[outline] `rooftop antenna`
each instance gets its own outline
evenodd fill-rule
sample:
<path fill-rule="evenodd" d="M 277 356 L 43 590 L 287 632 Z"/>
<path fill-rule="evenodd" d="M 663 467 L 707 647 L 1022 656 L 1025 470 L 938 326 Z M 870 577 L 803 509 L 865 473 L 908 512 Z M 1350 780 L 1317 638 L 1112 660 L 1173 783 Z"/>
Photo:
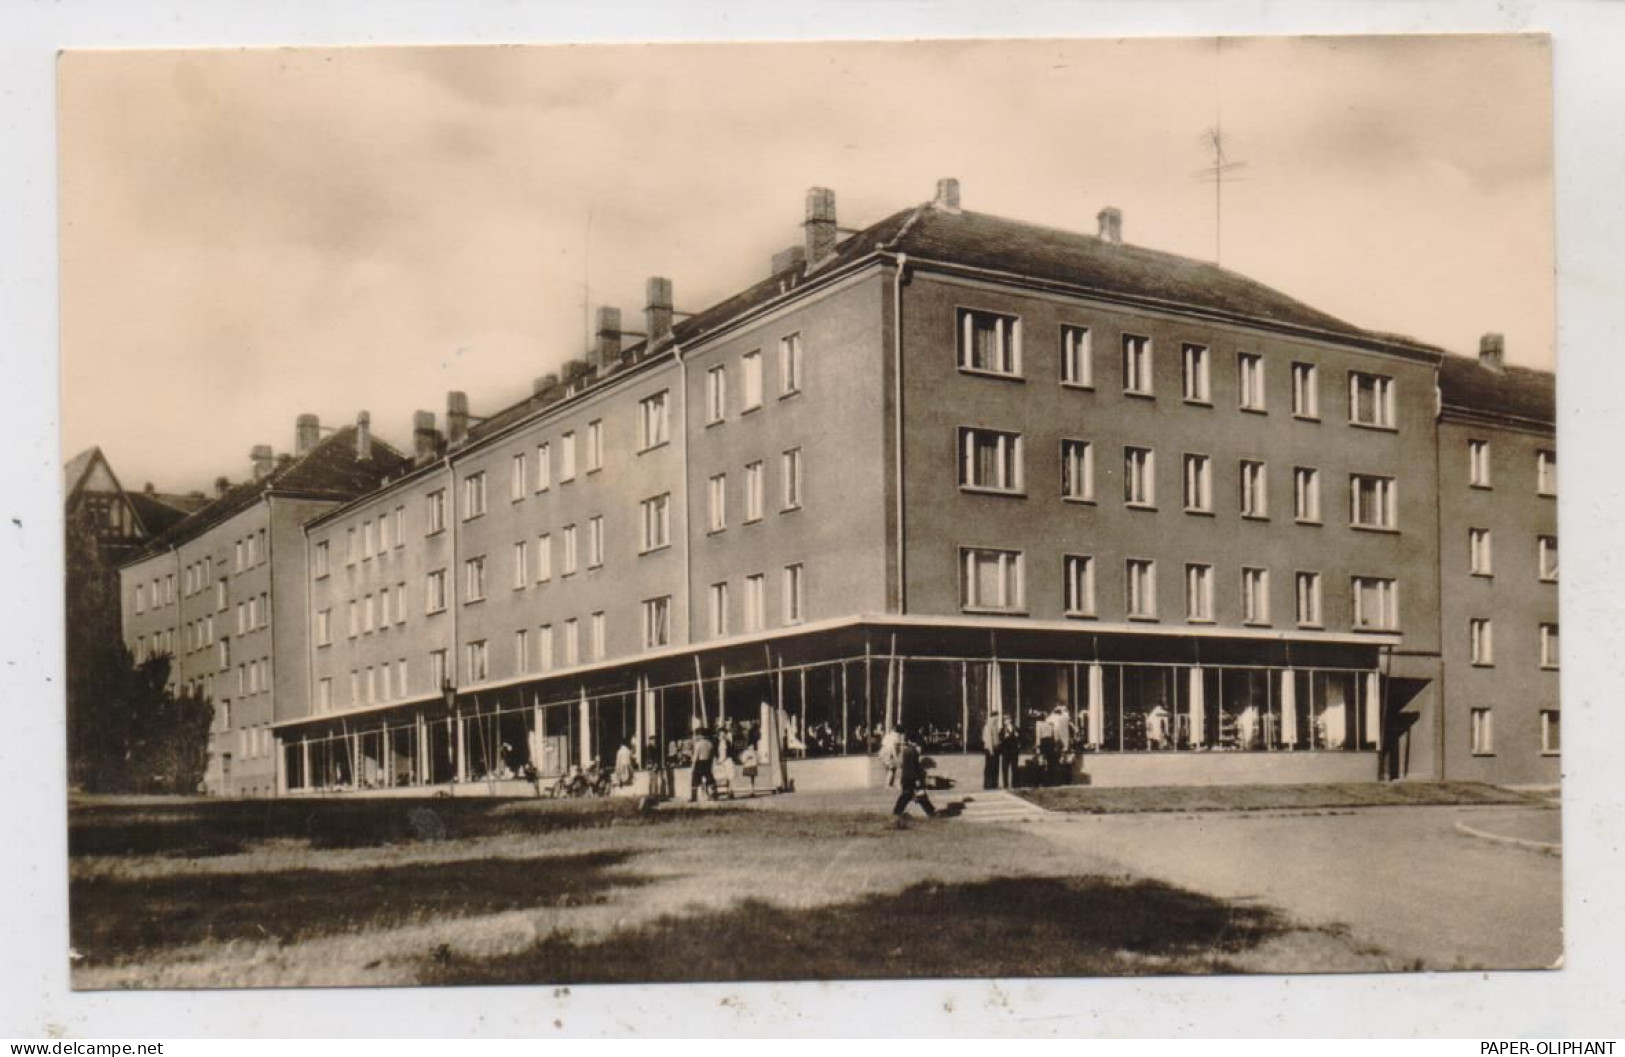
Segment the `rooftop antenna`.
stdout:
<path fill-rule="evenodd" d="M 1246 179 L 1236 174 L 1248 164 L 1241 160 L 1231 160 L 1226 151 L 1227 142 L 1222 131 L 1222 90 L 1217 80 L 1218 60 L 1223 38 L 1215 38 L 1216 61 L 1215 110 L 1215 124 L 1203 132 L 1202 141 L 1213 162 L 1195 174 L 1196 180 L 1213 183 L 1215 219 L 1215 264 L 1222 264 L 1222 190 L 1225 183 Z"/>

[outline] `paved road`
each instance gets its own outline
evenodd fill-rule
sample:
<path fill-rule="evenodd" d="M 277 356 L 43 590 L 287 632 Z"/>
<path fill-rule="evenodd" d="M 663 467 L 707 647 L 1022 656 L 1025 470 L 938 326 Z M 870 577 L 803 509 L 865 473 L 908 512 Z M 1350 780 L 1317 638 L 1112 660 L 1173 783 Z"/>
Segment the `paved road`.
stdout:
<path fill-rule="evenodd" d="M 1121 865 L 1124 869 L 1225 898 L 1257 899 L 1308 923 L 1347 925 L 1354 937 L 1384 949 L 1398 966 L 1419 963 L 1426 968 L 1545 968 L 1562 954 L 1561 859 L 1526 850 L 1482 841 L 1454 831 L 1456 820 L 1508 819 L 1507 807 L 1388 807 L 1332 813 L 1224 813 L 1189 815 L 1076 816 L 1024 827 L 1028 832 Z"/>

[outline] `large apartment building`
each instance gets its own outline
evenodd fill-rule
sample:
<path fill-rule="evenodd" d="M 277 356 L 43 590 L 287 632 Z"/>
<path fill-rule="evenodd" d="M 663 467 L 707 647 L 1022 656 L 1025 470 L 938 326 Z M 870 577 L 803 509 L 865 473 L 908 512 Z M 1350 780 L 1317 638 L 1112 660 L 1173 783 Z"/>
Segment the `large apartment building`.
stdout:
<path fill-rule="evenodd" d="M 945 771 L 971 770 L 989 713 L 1016 717 L 1030 742 L 1035 715 L 1066 710 L 1099 783 L 1353 780 L 1408 776 L 1555 781 L 1555 681 L 1540 667 L 1475 686 L 1462 651 L 1469 617 L 1529 611 L 1556 665 L 1555 589 L 1508 571 L 1493 602 L 1455 584 L 1458 517 L 1505 535 L 1555 540 L 1550 503 L 1512 481 L 1523 446 L 1551 454 L 1550 378 L 1355 327 L 1219 267 L 1123 243 L 1118 212 L 1103 209 L 1095 236 L 1055 230 L 962 210 L 956 181 L 943 180 L 933 200 L 844 235 L 829 190 L 809 191 L 802 243 L 776 256 L 763 281 L 697 314 L 676 313 L 668 280 L 650 279 L 642 331 L 628 336 L 615 310 L 602 310 L 591 356 L 537 381 L 530 399 L 480 418 L 453 392 L 442 432 L 420 411 L 410 468 L 303 521 L 304 544 L 277 551 L 306 600 L 302 637 L 278 637 L 274 656 L 305 682 L 278 688 L 271 778 L 280 792 L 504 780 L 532 761 L 546 775 L 631 745 L 643 759 L 677 761 L 695 720 L 771 725 L 788 748 L 798 787 L 870 781 L 879 731 L 896 722 L 920 730 Z M 1457 500 L 1456 429 L 1494 442 L 1508 485 Z M 1478 740 L 1486 706 L 1502 716 L 1492 757 Z M 1504 665 L 1527 659 L 1506 631 Z"/>

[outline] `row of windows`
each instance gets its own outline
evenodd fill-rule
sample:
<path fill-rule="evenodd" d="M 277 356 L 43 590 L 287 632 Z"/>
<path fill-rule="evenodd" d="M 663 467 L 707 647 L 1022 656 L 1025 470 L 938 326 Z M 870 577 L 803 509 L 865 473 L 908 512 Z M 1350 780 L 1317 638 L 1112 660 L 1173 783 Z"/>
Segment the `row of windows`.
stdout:
<path fill-rule="evenodd" d="M 1019 316 L 961 307 L 957 315 L 958 365 L 961 371 L 1022 378 L 1022 323 Z M 1349 371 L 1348 420 L 1351 424 L 1388 429 L 1396 427 L 1394 380 L 1389 376 L 1357 371 Z M 1065 324 L 1059 327 L 1060 384 L 1077 388 L 1095 388 L 1092 330 L 1083 325 Z M 1122 334 L 1122 391 L 1128 395 L 1154 398 L 1153 341 L 1148 335 Z M 1190 404 L 1211 405 L 1211 349 L 1204 344 L 1181 343 L 1183 399 Z M 1237 355 L 1238 406 L 1247 412 L 1267 413 L 1265 359 L 1260 353 L 1242 352 Z M 1292 415 L 1305 420 L 1319 420 L 1319 368 L 1310 362 L 1291 363 Z"/>
<path fill-rule="evenodd" d="M 348 636 L 353 639 L 360 635 L 387 630 L 393 624 L 404 624 L 406 620 L 405 581 L 392 586 L 386 585 L 375 594 L 371 592 L 362 598 L 348 600 Z M 314 641 L 318 647 L 332 645 L 333 628 L 331 607 L 315 612 Z"/>
<path fill-rule="evenodd" d="M 213 580 L 213 564 L 212 557 L 205 557 L 199 561 L 187 564 L 183 570 L 182 597 L 189 597 L 207 588 Z"/>
<path fill-rule="evenodd" d="M 162 577 L 155 577 L 151 582 L 150 600 L 153 608 L 167 604 L 172 604 L 175 600 L 175 574 L 168 574 Z M 138 582 L 134 589 L 134 610 L 138 615 L 146 610 L 148 602 L 147 584 Z"/>
<path fill-rule="evenodd" d="M 1483 528 L 1469 528 L 1468 533 L 1469 570 L 1471 575 L 1486 577 L 1493 576 L 1493 539 L 1491 530 Z M 1556 536 L 1540 535 L 1536 537 L 1537 577 L 1544 582 L 1555 582 L 1558 578 L 1558 544 Z"/>
<path fill-rule="evenodd" d="M 347 531 L 345 561 L 347 566 L 353 566 L 359 562 L 385 557 L 391 549 L 404 548 L 406 539 L 405 506 L 397 506 L 392 513 L 363 521 L 359 529 L 351 526 Z M 330 555 L 328 542 L 324 540 L 315 545 L 313 556 L 313 576 L 318 579 L 330 575 Z"/>
<path fill-rule="evenodd" d="M 271 756 L 275 749 L 275 741 L 271 730 L 265 725 L 240 728 L 237 738 L 237 759 L 257 759 Z"/>
<path fill-rule="evenodd" d="M 801 449 L 797 448 L 780 453 L 780 513 L 801 509 L 803 503 L 803 462 Z M 766 485 L 766 464 L 760 460 L 744 465 L 744 524 L 760 521 L 764 516 Z M 724 531 L 729 523 L 727 473 L 712 475 L 708 480 L 707 532 L 714 533 Z"/>
<path fill-rule="evenodd" d="M 983 548 L 961 548 L 961 607 L 968 612 L 1027 612 L 1024 552 Z M 1397 582 L 1390 578 L 1351 576 L 1352 626 L 1363 630 L 1393 631 L 1399 628 Z M 1097 617 L 1095 557 L 1086 555 L 1064 555 L 1061 582 L 1063 611 L 1070 617 Z M 1157 620 L 1157 565 L 1152 559 L 1126 559 L 1124 608 L 1129 619 Z M 1192 623 L 1214 622 L 1215 571 L 1210 563 L 1185 564 L 1185 617 Z M 1271 624 L 1269 569 L 1243 566 L 1240 583 L 1243 623 L 1263 626 Z M 1297 625 L 1308 628 L 1323 627 L 1321 573 L 1301 570 L 1295 574 Z"/>
<path fill-rule="evenodd" d="M 238 697 L 270 691 L 271 687 L 271 658 L 263 657 L 258 659 L 239 664 L 236 669 L 237 693 Z"/>
<path fill-rule="evenodd" d="M 1470 750 L 1475 755 L 1491 755 L 1495 754 L 1493 715 L 1493 710 L 1488 708 L 1472 708 L 1470 712 Z M 1542 755 L 1558 755 L 1561 751 L 1560 711 L 1553 709 L 1542 709 L 1540 713 L 1540 742 Z"/>
<path fill-rule="evenodd" d="M 1468 479 L 1470 487 L 1482 489 L 1492 488 L 1491 460 L 1491 442 L 1483 439 L 1469 439 L 1467 443 Z M 1542 496 L 1555 496 L 1557 488 L 1557 468 L 1556 453 L 1548 449 L 1536 450 L 1536 492 Z"/>
<path fill-rule="evenodd" d="M 1025 496 L 1022 434 L 964 427 L 960 429 L 960 488 Z M 1350 524 L 1355 527 L 1390 529 L 1398 528 L 1395 479 L 1369 474 L 1350 474 Z M 1091 503 L 1096 500 L 1094 443 L 1067 438 L 1060 443 L 1061 499 Z M 1153 448 L 1127 446 L 1123 450 L 1123 500 L 1129 507 L 1156 508 L 1156 456 Z M 1213 483 L 1212 456 L 1185 452 L 1183 459 L 1183 503 L 1187 513 L 1213 513 Z M 1239 461 L 1238 488 L 1242 517 L 1269 518 L 1267 465 L 1259 460 Z M 1294 520 L 1305 523 L 1321 522 L 1320 472 L 1313 467 L 1294 467 Z"/>
<path fill-rule="evenodd" d="M 805 569 L 801 563 L 784 566 L 781 576 L 781 620 L 784 625 L 799 624 L 805 620 Z M 754 573 L 744 577 L 744 595 L 743 630 L 746 634 L 765 630 L 767 619 L 766 590 L 766 573 Z M 708 591 L 708 626 L 710 635 L 715 638 L 731 635 L 733 626 L 730 582 L 722 581 L 710 585 Z"/>
<path fill-rule="evenodd" d="M 1483 667 L 1495 666 L 1494 625 L 1492 618 L 1471 618 L 1468 623 L 1468 632 L 1470 660 L 1473 665 Z M 1560 650 L 1559 625 L 1555 623 L 1540 623 L 1538 627 L 1539 645 L 1539 664 L 1542 669 L 1554 670 L 1559 667 Z"/>
<path fill-rule="evenodd" d="M 782 337 L 778 342 L 779 394 L 781 399 L 801 393 L 804 379 L 802 338 L 798 332 Z M 740 359 L 740 388 L 738 413 L 745 414 L 759 409 L 763 404 L 764 385 L 762 351 L 758 349 L 744 353 Z M 729 402 L 728 370 L 726 365 L 717 365 L 706 370 L 706 425 L 714 425 L 726 420 Z"/>

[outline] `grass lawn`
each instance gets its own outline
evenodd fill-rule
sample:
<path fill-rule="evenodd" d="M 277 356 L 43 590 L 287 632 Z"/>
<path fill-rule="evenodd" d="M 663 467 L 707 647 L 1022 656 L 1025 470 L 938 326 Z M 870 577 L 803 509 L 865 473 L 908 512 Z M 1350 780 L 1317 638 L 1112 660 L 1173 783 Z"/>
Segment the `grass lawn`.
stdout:
<path fill-rule="evenodd" d="M 1182 787 L 1096 788 L 1081 786 L 1014 790 L 1017 794 L 1048 810 L 1094 814 L 1314 809 L 1414 805 L 1525 805 L 1546 803 L 1542 797 L 1475 782 L 1377 782 L 1367 783 Z"/>
<path fill-rule="evenodd" d="M 76 803 L 70 810 L 70 927 L 76 988 L 529 983 L 1177 973 L 1378 967 L 1381 962 L 1334 931 L 1299 927 L 1265 905 L 1228 902 L 1121 873 L 1017 829 L 918 819 L 900 832 L 883 811 L 671 805 L 640 814 L 635 803 L 338 798 L 249 802 L 175 801 Z"/>

